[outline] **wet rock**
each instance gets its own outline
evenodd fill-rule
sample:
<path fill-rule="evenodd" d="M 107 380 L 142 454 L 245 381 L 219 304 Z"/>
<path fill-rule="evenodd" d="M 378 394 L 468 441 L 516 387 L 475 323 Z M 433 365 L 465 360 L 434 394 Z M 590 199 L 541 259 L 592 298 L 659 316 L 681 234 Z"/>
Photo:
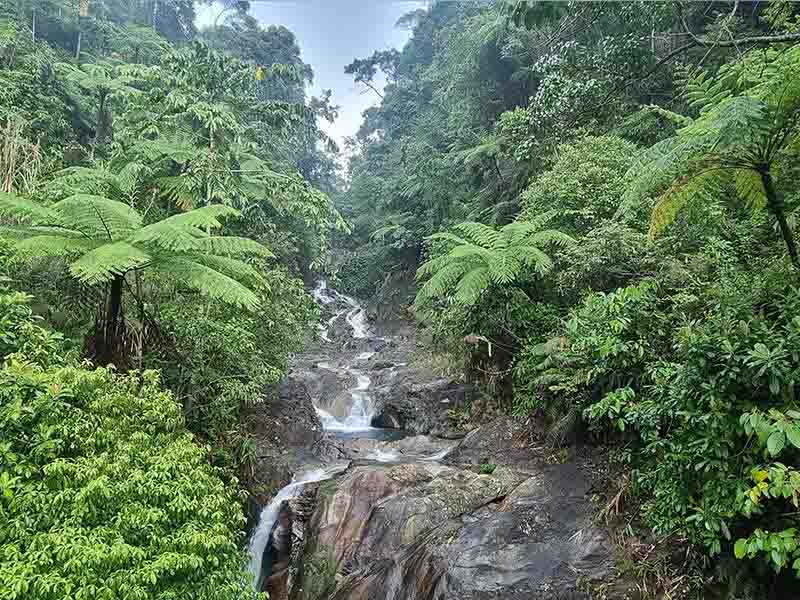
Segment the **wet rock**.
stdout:
<path fill-rule="evenodd" d="M 287 483 L 296 464 L 299 450 L 317 447 L 323 438 L 322 427 L 304 382 L 290 375 L 278 387 L 266 391 L 262 401 L 244 410 L 243 419 L 248 432 L 255 438 L 257 459 L 253 469 L 246 478 L 252 495 L 251 513 L 255 516 L 260 506 L 266 503 L 273 494 Z"/>
<path fill-rule="evenodd" d="M 405 545 L 413 542 L 419 535 L 452 517 L 470 512 L 507 494 L 521 479 L 507 469 L 499 469 L 491 476 L 443 466 L 433 462 L 390 465 L 366 465 L 354 467 L 337 481 L 335 491 L 321 500 L 312 520 L 312 527 L 316 533 L 316 546 L 330 550 L 336 558 L 340 571 L 347 572 L 369 565 L 372 561 L 393 556 Z"/>
<path fill-rule="evenodd" d="M 269 541 L 262 558 L 262 572 L 270 574 L 264 578 L 262 590 L 268 593 L 271 600 L 288 600 L 289 592 L 289 572 L 292 556 L 292 534 L 293 520 L 291 507 L 285 500 L 281 506 L 276 522 L 270 534 Z"/>
<path fill-rule="evenodd" d="M 370 367 L 372 371 L 378 371 L 386 369 L 390 369 L 396 366 L 396 364 L 392 362 L 388 361 L 375 361 Z"/>
<path fill-rule="evenodd" d="M 594 526 L 592 507 L 587 497 L 589 486 L 575 465 L 555 465 L 518 484 L 501 502 L 468 503 L 455 502 L 458 508 L 439 507 L 434 503 L 424 503 L 408 515 L 398 508 L 405 499 L 418 498 L 415 490 L 405 490 L 382 502 L 371 518 L 378 521 L 364 529 L 364 542 L 375 535 L 377 541 L 389 542 L 387 551 L 375 544 L 362 545 L 355 553 L 357 567 L 342 582 L 333 598 L 337 600 L 486 600 L 493 599 L 516 600 L 588 600 L 584 584 L 610 577 L 613 571 L 613 551 L 606 532 Z M 441 480 L 437 477 L 419 488 L 431 493 L 431 487 L 456 492 L 464 498 L 461 485 L 453 489 L 433 483 Z M 507 484 L 515 485 L 511 470 L 500 468 L 500 472 Z M 378 527 L 394 528 L 394 534 L 374 535 Z M 417 528 L 400 519 L 404 516 L 417 520 Z M 467 485 L 481 488 L 480 482 L 466 479 Z M 476 500 L 482 494 L 473 492 L 466 495 Z M 395 544 L 398 539 L 402 542 L 400 549 Z"/>
<path fill-rule="evenodd" d="M 463 407 L 471 390 L 469 385 L 446 378 L 430 379 L 430 374 L 420 369 L 404 368 L 396 370 L 381 371 L 375 382 L 373 393 L 375 405 L 375 415 L 372 426 L 407 430 L 420 434 L 430 434 L 437 435 L 444 432 L 453 433 L 448 414 L 449 410 Z"/>
<path fill-rule="evenodd" d="M 535 468 L 541 461 L 531 450 L 531 446 L 528 439 L 529 428 L 525 422 L 511 417 L 504 416 L 496 419 L 468 433 L 446 457 L 445 462 L 454 465 L 481 465 L 488 464 L 512 466 L 519 469 L 528 469 Z"/>

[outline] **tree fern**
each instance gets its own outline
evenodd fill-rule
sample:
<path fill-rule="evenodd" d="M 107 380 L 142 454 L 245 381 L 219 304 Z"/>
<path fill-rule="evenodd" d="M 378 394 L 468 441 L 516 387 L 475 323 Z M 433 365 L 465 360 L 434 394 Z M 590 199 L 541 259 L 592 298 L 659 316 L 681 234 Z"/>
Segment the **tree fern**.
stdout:
<path fill-rule="evenodd" d="M 792 149 L 800 137 L 800 48 L 796 46 L 782 51 L 771 49 L 761 53 L 750 53 L 738 62 L 722 67 L 716 75 L 708 78 L 705 73 L 695 73 L 687 78 L 687 96 L 692 106 L 700 110 L 700 115 L 678 131 L 676 136 L 657 144 L 643 154 L 628 172 L 632 183 L 623 201 L 621 210 L 644 196 L 657 196 L 650 231 L 652 236 L 659 235 L 686 205 L 695 201 L 708 202 L 720 197 L 720 189 L 726 186 L 734 188 L 742 202 L 755 209 L 766 207 L 776 220 L 790 257 L 796 268 L 800 271 L 800 259 L 793 233 L 784 214 L 784 202 L 777 178 L 782 162 L 794 160 Z"/>
<path fill-rule="evenodd" d="M 416 303 L 421 306 L 438 299 L 449 298 L 457 304 L 468 306 L 475 304 L 484 292 L 493 285 L 504 286 L 514 285 L 530 275 L 544 276 L 553 269 L 553 261 L 542 248 L 562 246 L 573 243 L 572 238 L 558 231 L 542 229 L 553 215 L 547 213 L 530 222 L 515 222 L 498 229 L 481 223 L 471 222 L 461 223 L 453 228 L 458 234 L 447 232 L 435 234 L 428 239 L 439 252 L 419 267 L 417 274 L 419 280 L 427 279 L 417 294 Z"/>
<path fill-rule="evenodd" d="M 211 232 L 222 227 L 222 219 L 239 216 L 238 210 L 222 205 L 212 205 L 169 217 L 151 225 L 143 226 L 141 215 L 126 204 L 98 196 L 83 194 L 73 195 L 48 207 L 31 200 L 5 194 L 0 196 L 0 215 L 9 217 L 20 224 L 12 229 L 19 239 L 15 244 L 22 256 L 63 257 L 68 259 L 70 275 L 82 283 L 91 286 L 110 284 L 109 317 L 111 335 L 104 336 L 113 338 L 118 332 L 117 324 L 126 274 L 143 270 L 162 273 L 169 281 L 217 300 L 252 310 L 258 308 L 259 300 L 254 290 L 262 287 L 264 283 L 259 271 L 236 257 L 257 256 L 262 258 L 271 256 L 268 250 L 253 240 L 232 236 L 212 236 Z M 110 359 L 111 351 L 106 351 L 105 358 Z"/>

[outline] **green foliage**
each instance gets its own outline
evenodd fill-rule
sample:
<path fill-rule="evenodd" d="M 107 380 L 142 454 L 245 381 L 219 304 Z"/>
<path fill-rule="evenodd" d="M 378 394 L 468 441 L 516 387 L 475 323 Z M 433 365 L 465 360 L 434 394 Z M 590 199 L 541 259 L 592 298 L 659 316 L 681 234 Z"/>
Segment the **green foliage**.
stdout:
<path fill-rule="evenodd" d="M 263 399 L 266 389 L 280 380 L 286 372 L 288 355 L 301 345 L 310 327 L 319 321 L 316 306 L 303 288 L 302 282 L 279 270 L 272 270 L 263 274 L 264 283 L 257 290 L 262 300 L 262 307 L 258 314 L 217 303 L 212 304 L 199 314 L 190 296 L 179 295 L 164 303 L 159 312 L 160 333 L 166 339 L 144 358 L 146 366 L 160 369 L 164 381 L 183 405 L 189 428 L 212 444 L 215 463 L 228 468 L 238 467 L 237 448 L 246 440 L 241 421 L 241 413 L 258 405 Z M 241 477 L 246 480 L 250 471 L 242 467 Z"/>
<path fill-rule="evenodd" d="M 783 51 L 775 50 L 749 54 L 744 59 L 722 66 L 715 76 L 706 78 L 704 71 L 688 80 L 687 98 L 693 108 L 699 109 L 700 115 L 678 130 L 677 135 L 653 146 L 630 169 L 636 179 L 626 195 L 628 202 L 651 192 L 658 195 L 651 221 L 651 236 L 660 235 L 688 203 L 697 201 L 712 202 L 726 185 L 733 188 L 742 202 L 753 209 L 767 207 L 777 220 L 792 259 L 800 269 L 796 246 L 784 215 L 783 182 L 780 176 L 783 165 L 796 159 L 798 132 L 797 115 L 800 109 L 800 47 L 796 46 Z"/>
<path fill-rule="evenodd" d="M 170 217 L 151 225 L 142 226 L 142 218 L 135 210 L 122 203 L 98 196 L 78 195 L 71 196 L 49 207 L 16 196 L 2 195 L 0 199 L 0 213 L 29 224 L 27 228 L 15 230 L 25 237 L 17 245 L 18 252 L 35 256 L 58 256 L 77 257 L 69 266 L 70 274 L 81 282 L 90 285 L 108 283 L 131 272 L 147 268 L 171 275 L 176 282 L 210 297 L 254 310 L 260 301 L 247 286 L 247 277 L 258 278 L 245 263 L 226 257 L 257 254 L 269 256 L 267 250 L 251 240 L 227 237 L 213 238 L 208 232 L 221 226 L 220 217 L 239 216 L 235 209 L 219 205 L 210 206 Z"/>
<path fill-rule="evenodd" d="M 430 277 L 417 293 L 416 304 L 423 306 L 428 302 L 450 295 L 455 303 L 466 306 L 475 304 L 491 286 L 510 286 L 521 282 L 534 273 L 539 276 L 547 275 L 553 267 L 553 260 L 541 249 L 549 247 L 563 247 L 573 243 L 572 237 L 555 230 L 548 230 L 543 228 L 555 215 L 551 213 L 544 213 L 529 221 L 511 223 L 498 230 L 480 223 L 464 222 L 454 228 L 461 236 L 448 233 L 434 234 L 431 241 L 440 241 L 450 250 L 443 251 L 420 267 L 417 273 L 419 280 Z"/>
<path fill-rule="evenodd" d="M 522 212 L 519 219 L 526 220 L 549 211 L 556 211 L 553 226 L 572 235 L 579 235 L 587 232 L 614 215 L 619 205 L 619 200 L 625 190 L 624 177 L 630 166 L 637 149 L 633 144 L 613 136 L 586 137 L 573 143 L 560 146 L 557 152 L 557 159 L 553 167 L 535 179 L 521 197 Z"/>
<path fill-rule="evenodd" d="M 3 316 L 0 326 L 5 361 L 0 371 L 0 497 L 0 521 L 2 525 L 0 573 L 3 598 L 71 598 L 100 593 L 122 598 L 196 597 L 212 599 L 241 598 L 247 582 L 237 529 L 243 518 L 236 498 L 207 463 L 205 453 L 184 430 L 182 416 L 171 395 L 160 390 L 157 372 L 132 373 L 123 377 L 104 369 L 90 371 L 74 366 L 59 366 L 58 339 L 36 325 L 20 294 L 0 294 Z"/>

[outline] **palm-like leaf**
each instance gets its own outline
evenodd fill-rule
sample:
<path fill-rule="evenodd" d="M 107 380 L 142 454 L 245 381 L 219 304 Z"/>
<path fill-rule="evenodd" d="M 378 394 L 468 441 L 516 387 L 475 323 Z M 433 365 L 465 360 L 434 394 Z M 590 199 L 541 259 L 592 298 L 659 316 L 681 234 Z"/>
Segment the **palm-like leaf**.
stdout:
<path fill-rule="evenodd" d="M 455 228 L 462 236 L 449 233 L 438 233 L 429 238 L 440 252 L 422 265 L 417 272 L 417 279 L 426 281 L 417 294 L 417 305 L 450 296 L 455 303 L 466 306 L 474 305 L 491 285 L 509 286 L 532 274 L 542 276 L 551 271 L 554 265 L 552 260 L 542 248 L 562 246 L 573 243 L 573 239 L 559 231 L 542 229 L 553 216 L 550 212 L 525 222 L 515 222 L 498 229 L 481 223 L 471 222 L 458 224 Z"/>
<path fill-rule="evenodd" d="M 770 51 L 746 56 L 740 61 L 726 65 L 712 78 L 701 72 L 692 74 L 687 79 L 687 96 L 691 105 L 701 109 L 700 116 L 692 120 L 672 138 L 660 142 L 645 152 L 632 166 L 628 174 L 631 182 L 619 210 L 624 211 L 641 198 L 649 196 L 657 198 L 651 220 L 650 236 L 659 235 L 691 201 L 715 201 L 721 186 L 733 185 L 742 201 L 753 209 L 767 206 L 767 194 L 762 177 L 774 177 L 770 170 L 798 139 L 798 115 L 800 111 L 800 47 L 796 46 L 781 52 Z M 781 208 L 776 206 L 771 209 L 780 212 Z"/>
<path fill-rule="evenodd" d="M 27 255 L 75 257 L 69 268 L 71 275 L 84 284 L 99 285 L 124 277 L 129 271 L 147 268 L 163 272 L 178 284 L 186 286 L 212 298 L 250 309 L 258 306 L 258 298 L 251 288 L 265 287 L 265 283 L 257 269 L 233 257 L 251 256 L 268 257 L 272 254 L 254 240 L 233 236 L 212 236 L 209 232 L 222 226 L 221 218 L 240 215 L 236 209 L 220 205 L 212 205 L 170 217 L 148 226 L 142 226 L 142 217 L 128 205 L 98 196 L 83 194 L 73 195 L 49 207 L 30 200 L 4 194 L 0 196 L 0 213 L 26 224 L 14 229 L 18 249 Z"/>

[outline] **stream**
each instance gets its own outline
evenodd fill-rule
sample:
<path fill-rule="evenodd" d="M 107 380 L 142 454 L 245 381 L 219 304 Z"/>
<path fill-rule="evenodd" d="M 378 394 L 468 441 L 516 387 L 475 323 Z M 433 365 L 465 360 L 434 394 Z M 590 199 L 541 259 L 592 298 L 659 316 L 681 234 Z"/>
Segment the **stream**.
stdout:
<path fill-rule="evenodd" d="M 356 384 L 347 391 L 347 400 L 334 406 L 320 406 L 318 401 L 314 401 L 314 408 L 327 435 L 336 442 L 346 445 L 358 444 L 359 440 L 390 442 L 402 439 L 407 433 L 393 429 L 384 429 L 371 426 L 376 411 L 371 390 L 373 382 L 366 365 L 387 342 L 387 338 L 372 335 L 364 307 L 355 299 L 331 289 L 323 279 L 313 291 L 313 296 L 322 307 L 335 307 L 332 317 L 318 327 L 321 343 L 318 354 L 324 359 L 315 363 L 317 369 L 336 372 L 337 376 L 351 377 Z M 248 550 L 250 558 L 249 565 L 257 589 L 261 589 L 268 573 L 262 573 L 263 565 L 271 562 L 265 559 L 265 552 L 269 553 L 270 539 L 275 529 L 283 503 L 301 495 L 305 486 L 330 479 L 342 473 L 349 466 L 349 461 L 340 461 L 331 465 L 296 472 L 291 482 L 277 493 L 269 504 L 262 509 L 256 526 L 249 540 Z M 392 448 L 376 447 L 359 460 L 382 464 L 399 462 L 405 459 L 434 462 L 443 459 L 449 451 L 449 447 L 430 455 L 408 454 Z M 346 332 L 344 340 L 334 340 L 330 332 L 337 323 L 344 324 L 338 330 Z"/>

